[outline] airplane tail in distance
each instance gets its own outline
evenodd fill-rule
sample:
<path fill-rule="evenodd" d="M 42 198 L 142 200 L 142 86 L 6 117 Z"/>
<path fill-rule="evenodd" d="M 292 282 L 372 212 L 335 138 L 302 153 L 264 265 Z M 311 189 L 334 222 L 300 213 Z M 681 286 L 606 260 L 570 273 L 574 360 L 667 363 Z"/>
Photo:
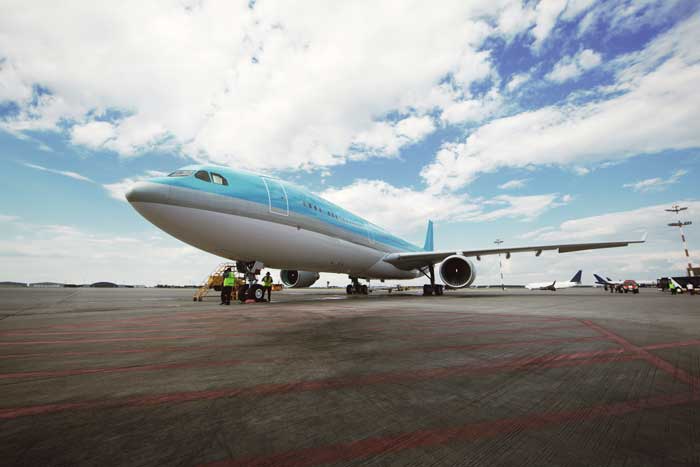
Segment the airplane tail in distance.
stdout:
<path fill-rule="evenodd" d="M 579 270 L 573 277 L 570 281 L 570 282 L 577 283 L 581 283 L 582 271 L 583 270 Z"/>
<path fill-rule="evenodd" d="M 429 220 L 425 239 L 424 247 L 424 251 L 434 251 L 433 222 Z"/>
<path fill-rule="evenodd" d="M 602 284 L 607 284 L 608 281 L 607 281 L 598 275 L 596 274 L 594 274 L 594 276 L 596 280 L 597 283 Z"/>

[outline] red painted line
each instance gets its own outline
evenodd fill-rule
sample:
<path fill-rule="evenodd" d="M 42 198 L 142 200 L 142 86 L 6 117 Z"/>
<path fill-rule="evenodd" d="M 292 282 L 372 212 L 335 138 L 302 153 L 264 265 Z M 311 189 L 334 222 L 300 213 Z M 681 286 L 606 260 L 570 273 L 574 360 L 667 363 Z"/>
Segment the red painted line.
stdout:
<path fill-rule="evenodd" d="M 693 340 L 683 341 L 679 342 L 667 343 L 655 344 L 644 346 L 643 349 L 648 350 L 657 350 L 662 349 L 682 347 L 691 346 L 695 346 L 700 345 L 700 340 L 695 339 Z"/>
<path fill-rule="evenodd" d="M 376 437 L 321 447 L 317 447 L 241 459 L 226 459 L 202 465 L 209 467 L 257 467 L 268 466 L 291 467 L 307 467 L 323 464 L 332 464 L 359 460 L 382 454 L 390 454 L 418 448 L 428 448 L 458 442 L 465 443 L 530 430 L 535 430 L 568 423 L 575 423 L 602 418 L 618 417 L 644 410 L 650 410 L 692 403 L 700 400 L 700 392 L 659 396 L 629 401 L 606 404 L 569 411 L 535 414 L 519 417 L 472 423 L 457 427 L 428 430 L 421 430 L 394 435 Z"/>
<path fill-rule="evenodd" d="M 417 322 L 418 320 L 402 320 L 406 322 L 397 323 L 395 320 L 391 324 L 398 326 L 426 326 L 426 327 L 443 325 L 443 326 L 462 323 L 477 326 L 486 326 L 502 324 L 531 324 L 548 323 L 574 320 L 567 318 L 530 319 L 477 319 L 470 317 L 471 318 L 466 318 L 443 320 L 438 319 L 428 320 L 419 320 L 426 322 Z"/>
<path fill-rule="evenodd" d="M 633 344 L 622 337 L 603 327 L 587 320 L 582 320 L 581 322 L 615 342 L 616 342 L 629 352 L 643 357 L 649 363 L 679 380 L 689 385 L 693 391 L 700 386 L 700 379 L 689 374 L 684 370 L 675 366 L 655 355 L 643 348 Z"/>
<path fill-rule="evenodd" d="M 231 349 L 246 347 L 242 344 L 228 344 L 226 345 L 185 346 L 177 347 L 173 346 L 140 348 L 134 349 L 117 349 L 102 351 L 79 351 L 57 352 L 25 353 L 0 355 L 0 359 L 20 358 L 20 359 L 51 356 L 51 357 L 68 356 L 100 356 L 118 354 L 153 353 L 168 352 L 176 352 L 180 351 L 191 352 L 206 350 Z"/>
<path fill-rule="evenodd" d="M 457 332 L 434 334 L 404 334 L 398 337 L 407 340 L 441 338 L 458 337 L 465 337 L 496 334 L 502 334 L 533 332 L 547 332 L 551 330 L 571 330 L 573 329 L 586 330 L 590 329 L 577 324 L 575 325 L 552 326 L 546 327 L 532 327 L 534 326 L 503 329 L 478 331 Z"/>
<path fill-rule="evenodd" d="M 248 396 L 260 397 L 295 392 L 339 389 L 343 388 L 381 384 L 390 384 L 467 375 L 487 374 L 507 370 L 516 371 L 535 365 L 539 368 L 555 368 L 635 360 L 641 358 L 636 355 L 622 355 L 610 357 L 595 357 L 587 359 L 573 359 L 566 355 L 532 357 L 480 366 L 466 365 L 399 372 L 373 374 L 347 378 L 314 380 L 275 384 L 265 384 L 250 387 L 160 394 L 120 399 L 62 403 L 13 408 L 0 409 L 0 419 L 12 419 L 20 417 L 62 412 L 69 410 L 88 410 L 127 407 L 149 406 L 165 404 Z"/>
<path fill-rule="evenodd" d="M 103 374 L 133 372 L 164 370 L 200 368 L 223 367 L 237 366 L 245 364 L 252 364 L 271 363 L 287 361 L 290 359 L 279 359 L 267 358 L 269 359 L 245 360 L 204 361 L 192 362 L 169 363 L 122 367 L 110 367 L 45 371 L 24 372 L 0 374 L 0 379 L 15 379 L 45 377 L 57 377 L 74 376 L 94 374 Z"/>
<path fill-rule="evenodd" d="M 161 332 L 165 331 L 170 332 L 184 332 L 193 331 L 192 328 L 178 328 L 156 329 L 143 329 L 137 328 L 125 329 L 96 330 L 70 331 L 46 332 L 8 332 L 0 333 L 0 335 L 7 337 L 41 337 L 64 336 L 85 336 L 111 334 L 148 334 Z M 214 327 L 209 328 L 202 328 L 194 329 L 198 331 L 201 329 L 205 331 L 208 329 L 221 329 Z"/>
<path fill-rule="evenodd" d="M 93 330 L 97 331 L 115 328 L 115 325 L 126 325 L 125 329 L 160 328 L 166 328 L 179 326 L 198 327 L 214 327 L 218 325 L 223 325 L 234 326 L 241 329 L 256 329 L 283 328 L 307 322 L 305 321 L 292 322 L 284 321 L 280 321 L 257 323 L 249 323 L 245 322 L 241 323 L 231 320 L 220 319 L 207 321 L 203 320 L 195 322 L 178 322 L 174 320 L 164 319 L 160 320 L 133 322 L 129 320 L 117 320 L 109 322 L 104 321 L 75 324 L 56 325 L 40 328 L 18 329 L 4 332 L 50 332 L 54 330 L 59 331 L 76 331 L 82 329 Z"/>
<path fill-rule="evenodd" d="M 389 351 L 385 353 L 413 351 L 420 352 L 437 352 L 452 351 L 489 349 L 498 348 L 514 348 L 532 345 L 545 345 L 566 343 L 605 341 L 609 338 L 600 336 L 589 336 L 587 337 L 561 338 L 551 339 L 542 339 L 519 341 L 513 342 L 495 343 L 456 345 L 431 348 L 423 348 L 399 349 Z"/>
<path fill-rule="evenodd" d="M 152 341 L 159 340 L 202 339 L 207 339 L 227 337 L 232 337 L 251 336 L 248 334 L 203 334 L 199 335 L 185 335 L 163 336 L 133 337 L 114 338 L 94 339 L 60 340 L 19 341 L 5 342 L 0 342 L 0 346 L 35 345 L 43 345 L 54 344 L 59 345 L 68 344 L 73 345 L 78 344 L 99 343 L 122 342 Z"/>

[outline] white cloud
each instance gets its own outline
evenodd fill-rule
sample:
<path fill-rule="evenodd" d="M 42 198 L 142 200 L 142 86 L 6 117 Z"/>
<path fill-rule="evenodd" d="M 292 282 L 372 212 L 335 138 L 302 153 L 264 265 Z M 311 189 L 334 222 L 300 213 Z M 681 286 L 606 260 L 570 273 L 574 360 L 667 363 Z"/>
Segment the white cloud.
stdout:
<path fill-rule="evenodd" d="M 60 175 L 75 179 L 76 180 L 94 183 L 94 181 L 87 177 L 73 171 L 66 171 L 47 168 L 43 166 L 35 164 L 29 163 L 22 163 L 23 166 L 37 170 L 43 171 Z"/>
<path fill-rule="evenodd" d="M 434 194 L 405 187 L 399 188 L 380 180 L 357 180 L 353 184 L 340 188 L 332 188 L 320 193 L 323 198 L 342 206 L 363 206 L 362 216 L 374 223 L 401 234 L 411 233 L 424 228 L 428 218 L 437 221 L 459 220 L 480 212 L 480 208 L 465 195 L 443 194 Z"/>
<path fill-rule="evenodd" d="M 563 13 L 561 17 L 563 20 L 570 21 L 574 19 L 583 13 L 591 7 L 595 2 L 595 0 L 568 0 L 567 6 Z"/>
<path fill-rule="evenodd" d="M 486 38 L 499 33 L 487 21 L 497 16 L 505 2 L 449 0 L 438 8 L 423 2 L 397 5 L 363 1 L 341 6 L 318 0 L 301 5 L 257 3 L 250 9 L 246 2 L 184 2 L 154 1 L 147 4 L 133 0 L 118 5 L 73 2 L 70 9 L 48 1 L 27 11 L 19 1 L 7 4 L 0 19 L 0 46 L 4 59 L 0 73 L 2 97 L 20 105 L 20 114 L 5 119 L 2 126 L 11 131 L 37 130 L 66 131 L 72 142 L 89 147 L 113 150 L 130 157 L 154 149 L 179 151 L 195 158 L 233 166 L 268 167 L 272 159 L 277 169 L 303 169 L 341 164 L 357 153 L 358 143 L 369 142 L 366 156 L 391 156 L 405 144 L 415 141 L 436 128 L 424 119 L 430 105 L 439 107 L 470 98 L 468 89 L 473 82 L 495 74 L 488 51 L 481 48 Z M 399 140 L 382 126 L 391 113 L 407 119 Z M 444 94 L 440 89 L 446 77 L 451 77 L 454 95 Z M 36 96 L 37 85 L 49 92 Z"/>
<path fill-rule="evenodd" d="M 498 92 L 494 89 L 485 96 L 478 99 L 457 100 L 445 105 L 441 114 L 442 121 L 449 124 L 455 124 L 473 122 L 482 122 L 493 116 L 502 106 L 502 99 Z"/>
<path fill-rule="evenodd" d="M 623 188 L 630 188 L 635 191 L 643 192 L 652 191 L 661 191 L 668 187 L 668 186 L 679 182 L 681 178 L 689 172 L 681 169 L 676 171 L 668 178 L 662 178 L 658 177 L 642 180 L 632 183 L 624 184 Z"/>
<path fill-rule="evenodd" d="M 506 190 L 523 188 L 529 180 L 530 179 L 514 179 L 506 182 L 498 186 L 498 188 Z"/>
<path fill-rule="evenodd" d="M 148 235 L 124 236 L 96 233 L 65 225 L 27 224 L 18 223 L 12 227 L 19 235 L 12 238 L 0 238 L 0 272 L 5 280 L 19 280 L 27 282 L 36 282 L 45 280 L 70 283 L 90 283 L 104 280 L 118 283 L 154 285 L 158 283 L 185 284 L 199 284 L 221 259 L 170 238 L 152 238 Z M 155 226 L 146 228 L 155 230 Z"/>
<path fill-rule="evenodd" d="M 512 92 L 526 82 L 531 78 L 531 73 L 521 73 L 513 76 L 509 82 L 507 83 L 506 88 L 509 92 Z"/>
<path fill-rule="evenodd" d="M 508 263 L 510 269 L 506 283 L 524 283 L 551 279 L 566 280 L 578 269 L 584 270 L 584 283 L 593 283 L 592 273 L 604 274 L 625 279 L 650 280 L 669 275 L 683 275 L 686 264 L 679 236 L 666 223 L 676 220 L 674 215 L 663 211 L 673 203 L 668 203 L 631 210 L 569 220 L 555 226 L 544 226 L 523 234 L 508 243 L 516 246 L 551 243 L 590 242 L 612 240 L 639 240 L 643 232 L 648 232 L 647 243 L 622 248 L 588 251 L 566 254 L 544 253 L 538 258 L 526 254 L 514 255 Z M 482 262 L 480 283 L 497 283 L 498 264 Z M 694 263 L 698 260 L 692 245 L 700 245 L 700 234 L 696 231 L 687 231 L 686 235 L 691 245 L 691 255 Z M 678 201 L 688 208 L 688 219 L 700 211 L 700 201 Z"/>
<path fill-rule="evenodd" d="M 163 172 L 153 170 L 149 170 L 143 175 L 128 177 L 118 181 L 108 184 L 104 184 L 103 186 L 110 196 L 115 199 L 121 201 L 126 202 L 125 194 L 132 186 L 138 182 L 149 178 L 167 175 Z"/>
<path fill-rule="evenodd" d="M 90 148 L 98 148 L 104 145 L 107 141 L 115 136 L 115 128 L 111 123 L 103 121 L 92 121 L 82 125 L 77 124 L 71 128 L 70 135 L 71 142 L 74 144 L 86 146 Z"/>
<path fill-rule="evenodd" d="M 586 241 L 597 238 L 611 238 L 616 235 L 626 235 L 625 240 L 635 240 L 634 235 L 641 236 L 641 232 L 648 232 L 650 237 L 668 236 L 670 231 L 666 224 L 675 218 L 671 214 L 664 212 L 672 203 L 667 204 L 660 204 L 627 211 L 616 212 L 566 221 L 560 224 L 556 229 L 541 233 L 533 238 L 544 241 L 559 241 L 563 240 Z M 678 202 L 689 208 L 688 213 L 700 213 L 700 201 L 691 200 Z"/>
<path fill-rule="evenodd" d="M 561 197 L 557 194 L 550 194 L 526 196 L 497 196 L 489 200 L 470 198 L 467 194 L 445 193 L 436 193 L 425 190 L 417 190 L 406 187 L 400 188 L 379 180 L 358 180 L 352 184 L 341 188 L 332 188 L 320 193 L 323 197 L 342 206 L 363 205 L 362 216 L 370 221 L 391 231 L 404 235 L 422 233 L 428 219 L 438 222 L 474 222 L 491 221 L 507 218 L 526 220 L 532 220 L 547 211 L 566 203 L 565 197 Z"/>
<path fill-rule="evenodd" d="M 557 194 L 545 194 L 541 195 L 517 196 L 503 195 L 499 195 L 488 201 L 484 204 L 503 205 L 503 207 L 471 217 L 470 220 L 477 221 L 491 221 L 499 219 L 508 218 L 520 219 L 526 221 L 531 221 L 538 217 L 548 210 L 565 205 L 571 198 L 568 194 L 562 197 Z"/>
<path fill-rule="evenodd" d="M 0 222 L 13 222 L 19 219 L 17 216 L 8 215 L 4 215 L 0 214 Z"/>
<path fill-rule="evenodd" d="M 425 181 L 433 190 L 456 189 L 470 182 L 480 173 L 494 171 L 502 167 L 526 167 L 536 164 L 548 164 L 581 166 L 602 161 L 628 158 L 640 154 L 657 152 L 669 149 L 684 149 L 700 146 L 700 94 L 695 90 L 700 77 L 699 50 L 696 45 L 700 39 L 700 15 L 696 15 L 655 40 L 643 52 L 628 55 L 616 61 L 619 79 L 613 90 L 617 92 L 606 100 L 591 101 L 581 105 L 550 106 L 494 120 L 480 127 L 468 136 L 463 143 L 445 143 L 437 154 L 434 162 L 426 166 L 421 172 Z"/>
<path fill-rule="evenodd" d="M 560 14 L 563 12 L 567 5 L 567 0 L 548 0 L 546 1 L 540 1 L 537 5 L 536 10 L 536 24 L 532 30 L 532 34 L 535 39 L 533 46 L 536 49 L 540 48 L 543 43 L 553 29 Z"/>
<path fill-rule="evenodd" d="M 498 31 L 509 39 L 529 29 L 536 22 L 536 15 L 535 10 L 524 5 L 521 1 L 508 2 L 499 15 L 498 20 Z"/>
<path fill-rule="evenodd" d="M 564 58 L 553 67 L 552 71 L 544 77 L 548 80 L 561 83 L 562 82 L 577 78 L 587 71 L 598 66 L 602 61 L 601 55 L 590 49 L 586 49 L 573 56 L 568 56 Z"/>
<path fill-rule="evenodd" d="M 435 127 L 431 117 L 423 116 L 425 117 L 410 117 L 399 121 L 395 126 L 397 135 L 405 137 L 412 141 L 420 140 L 425 136 L 433 132 Z"/>
<path fill-rule="evenodd" d="M 369 129 L 357 135 L 352 142 L 355 153 L 351 156 L 355 159 L 361 159 L 370 156 L 396 157 L 401 148 L 415 143 L 434 131 L 435 126 L 431 117 L 424 116 L 422 117 L 408 117 L 395 123 L 383 122 L 377 122 Z"/>

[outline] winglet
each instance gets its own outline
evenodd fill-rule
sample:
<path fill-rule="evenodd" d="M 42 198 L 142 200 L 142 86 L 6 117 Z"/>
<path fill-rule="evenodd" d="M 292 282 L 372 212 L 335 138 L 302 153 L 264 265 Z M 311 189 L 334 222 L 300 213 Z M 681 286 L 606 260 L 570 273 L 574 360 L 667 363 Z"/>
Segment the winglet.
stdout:
<path fill-rule="evenodd" d="M 424 247 L 424 251 L 432 251 L 434 250 L 433 229 L 433 222 L 429 219 L 425 240 Z"/>
<path fill-rule="evenodd" d="M 648 232 L 645 231 L 641 239 L 640 243 L 642 243 L 646 242 Z"/>

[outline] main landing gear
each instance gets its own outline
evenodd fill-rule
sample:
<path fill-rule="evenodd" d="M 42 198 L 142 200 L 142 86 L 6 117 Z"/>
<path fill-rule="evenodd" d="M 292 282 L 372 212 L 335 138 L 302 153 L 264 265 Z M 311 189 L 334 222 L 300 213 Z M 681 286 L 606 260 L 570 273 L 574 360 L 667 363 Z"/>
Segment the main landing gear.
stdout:
<path fill-rule="evenodd" d="M 263 266 L 261 262 L 239 262 L 236 263 L 236 268 L 239 273 L 243 273 L 245 276 L 246 283 L 238 289 L 238 298 L 242 304 L 251 299 L 257 302 L 265 302 L 265 290 L 262 285 L 257 283 L 257 276 L 260 272 Z"/>
<path fill-rule="evenodd" d="M 431 264 L 428 268 L 428 274 L 426 274 L 425 270 L 422 270 L 423 274 L 430 280 L 430 284 L 425 284 L 423 287 L 423 296 L 429 296 L 433 295 L 439 296 L 443 295 L 444 290 L 444 286 L 440 284 L 435 284 L 435 276 L 434 265 Z"/>
<path fill-rule="evenodd" d="M 369 289 L 367 285 L 361 284 L 359 282 L 359 278 L 355 277 L 350 277 L 353 283 L 346 286 L 346 293 L 349 295 L 357 294 L 364 295 L 368 295 Z"/>

